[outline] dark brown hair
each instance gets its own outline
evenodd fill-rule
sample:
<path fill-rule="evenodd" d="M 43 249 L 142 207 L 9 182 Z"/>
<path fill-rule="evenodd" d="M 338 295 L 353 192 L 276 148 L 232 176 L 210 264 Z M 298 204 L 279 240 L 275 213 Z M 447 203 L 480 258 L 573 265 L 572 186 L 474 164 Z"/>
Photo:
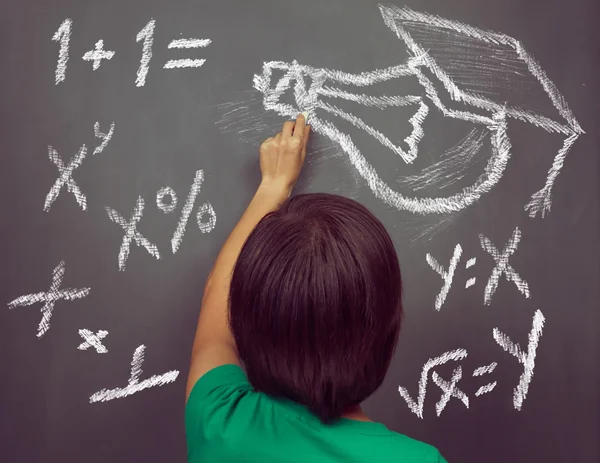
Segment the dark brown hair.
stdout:
<path fill-rule="evenodd" d="M 284 203 L 280 209 L 265 216 L 251 233 L 242 249 L 233 272 L 229 297 L 230 325 L 250 382 L 256 390 L 277 397 L 283 397 L 305 405 L 325 423 L 338 419 L 348 408 L 359 404 L 376 390 L 383 381 L 396 345 L 402 317 L 400 268 L 394 246 L 384 227 L 365 207 L 350 199 L 330 194 L 307 194 L 293 197 Z"/>

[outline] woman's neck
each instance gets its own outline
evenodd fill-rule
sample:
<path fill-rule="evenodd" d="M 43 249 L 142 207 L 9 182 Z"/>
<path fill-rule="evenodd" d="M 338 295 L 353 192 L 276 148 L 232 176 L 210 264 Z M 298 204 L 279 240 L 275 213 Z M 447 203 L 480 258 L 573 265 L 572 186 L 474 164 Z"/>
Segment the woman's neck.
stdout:
<path fill-rule="evenodd" d="M 366 414 L 364 413 L 359 405 L 352 407 L 347 410 L 342 414 L 342 418 L 344 418 L 359 421 L 364 421 L 368 422 L 372 421 L 372 420 L 368 418 Z"/>

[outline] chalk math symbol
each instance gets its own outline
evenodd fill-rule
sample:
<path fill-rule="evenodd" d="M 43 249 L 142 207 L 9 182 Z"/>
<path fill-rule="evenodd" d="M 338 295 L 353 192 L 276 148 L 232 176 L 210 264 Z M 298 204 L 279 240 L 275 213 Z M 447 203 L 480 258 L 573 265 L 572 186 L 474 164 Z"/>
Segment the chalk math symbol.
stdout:
<path fill-rule="evenodd" d="M 484 303 L 490 306 L 494 294 L 497 288 L 500 277 L 504 274 L 507 280 L 513 282 L 517 288 L 526 298 L 530 298 L 530 293 L 528 283 L 520 277 L 520 276 L 509 263 L 509 258 L 516 250 L 521 238 L 521 233 L 520 228 L 516 227 L 509 241 L 506 245 L 501 254 L 488 238 L 480 234 L 479 237 L 482 248 L 488 252 L 494 260 L 495 266 L 488 280 L 484 293 Z"/>
<path fill-rule="evenodd" d="M 171 240 L 172 249 L 173 255 L 177 252 L 182 242 L 189 218 L 194 207 L 196 199 L 201 189 L 202 184 L 204 180 L 204 174 L 203 170 L 197 170 L 195 174 L 193 182 L 191 186 L 184 206 L 183 206 L 180 218 Z M 216 214 L 210 202 L 205 202 L 199 208 L 196 217 L 199 229 L 203 233 L 209 233 L 216 227 Z M 169 213 L 174 210 L 177 204 L 177 197 L 174 191 L 171 187 L 165 187 L 158 190 L 156 200 L 158 208 L 165 213 Z M 168 194 L 171 198 L 171 202 L 167 204 L 164 200 Z"/>
<path fill-rule="evenodd" d="M 101 402 L 105 402 L 119 398 L 123 398 L 149 388 L 157 386 L 162 386 L 174 382 L 177 378 L 179 374 L 179 370 L 172 370 L 160 375 L 154 375 L 144 380 L 140 381 L 145 350 L 146 346 L 142 344 L 135 350 L 131 364 L 131 371 L 127 386 L 123 387 L 119 387 L 112 389 L 103 389 L 91 395 L 89 399 L 89 403 Z"/>
<path fill-rule="evenodd" d="M 462 370 L 461 365 L 454 369 L 450 382 L 442 378 L 434 371 L 432 374 L 432 379 L 437 386 L 442 390 L 442 395 L 439 401 L 437 402 L 435 407 L 437 416 L 439 417 L 451 398 L 454 397 L 461 401 L 468 410 L 469 406 L 469 400 L 467 395 L 463 391 L 458 388 L 458 383 L 462 377 Z"/>
<path fill-rule="evenodd" d="M 49 212 L 52 205 L 56 200 L 63 186 L 66 186 L 67 191 L 72 193 L 80 207 L 85 211 L 87 208 L 87 198 L 76 183 L 72 176 L 74 171 L 81 165 L 87 154 L 87 146 L 84 144 L 66 167 L 56 150 L 52 146 L 48 146 L 48 152 L 51 162 L 56 165 L 59 175 L 46 197 L 43 211 Z M 94 150 L 92 154 L 94 156 L 102 152 L 107 146 L 113 135 L 115 126 L 114 121 L 111 125 L 108 133 L 101 132 L 99 122 L 96 122 L 94 126 L 94 133 L 96 138 L 100 138 L 102 141 Z"/>
<path fill-rule="evenodd" d="M 528 337 L 528 347 L 527 352 L 523 352 L 519 344 L 514 342 L 505 334 L 495 327 L 493 331 L 493 336 L 497 343 L 507 352 L 517 358 L 518 362 L 522 364 L 524 368 L 518 384 L 514 389 L 513 402 L 515 410 L 521 410 L 528 393 L 530 383 L 531 383 L 534 373 L 536 353 L 543 330 L 545 318 L 541 311 L 537 310 L 534 315 L 533 319 L 532 328 Z"/>
<path fill-rule="evenodd" d="M 61 261 L 54 269 L 52 275 L 52 281 L 49 290 L 44 292 L 33 293 L 21 296 L 12 301 L 8 305 L 9 309 L 40 303 L 44 303 L 41 309 L 42 317 L 38 327 L 37 337 L 40 338 L 47 332 L 50 327 L 50 322 L 56 303 L 61 300 L 70 301 L 86 297 L 89 293 L 91 288 L 84 288 L 76 289 L 70 288 L 60 289 L 65 273 L 65 262 Z"/>
<path fill-rule="evenodd" d="M 52 205 L 57 198 L 63 186 L 66 186 L 67 191 L 72 193 L 80 207 L 85 211 L 87 207 L 87 200 L 85 195 L 76 183 L 72 176 L 74 170 L 80 166 L 85 158 L 87 153 L 87 148 L 84 143 L 66 167 L 63 161 L 56 150 L 52 146 L 48 146 L 48 152 L 50 160 L 55 164 L 60 174 L 51 188 L 46 197 L 43 210 L 49 212 Z"/>
<path fill-rule="evenodd" d="M 125 270 L 130 250 L 131 241 L 134 240 L 137 245 L 145 248 L 155 259 L 160 259 L 160 254 L 157 247 L 141 234 L 137 229 L 137 225 L 143 216 L 144 204 L 143 198 L 139 196 L 136 202 L 133 213 L 128 221 L 115 210 L 107 206 L 105 209 L 110 219 L 122 227 L 125 233 L 123 237 L 118 256 L 118 263 L 120 272 Z"/>
<path fill-rule="evenodd" d="M 568 153 L 575 142 L 584 132 L 556 87 L 519 41 L 506 35 L 479 29 L 454 21 L 396 6 L 380 5 L 380 10 L 386 25 L 406 44 L 412 56 L 405 64 L 358 74 L 302 65 L 295 61 L 289 63 L 278 61 L 264 62 L 262 75 L 254 75 L 254 88 L 263 94 L 263 108 L 285 117 L 295 117 L 300 111 L 310 112 L 310 123 L 313 130 L 339 144 L 376 197 L 399 210 L 405 210 L 418 214 L 436 214 L 457 212 L 474 204 L 500 181 L 510 158 L 512 147 L 507 131 L 507 121 L 512 118 L 529 123 L 548 132 L 562 134 L 565 138 L 548 172 L 545 184 L 524 207 L 531 217 L 544 216 L 551 208 L 553 186 Z M 424 134 L 423 123 L 431 107 L 435 107 L 446 117 L 462 120 L 487 129 L 490 135 L 492 154 L 482 174 L 473 184 L 450 196 L 418 198 L 405 196 L 388 185 L 363 155 L 350 136 L 317 115 L 319 111 L 334 115 L 349 122 L 372 136 L 384 146 L 399 155 L 404 162 L 411 163 L 418 154 L 418 145 Z M 503 101 L 498 102 L 468 89 L 464 91 L 433 57 L 431 51 L 438 33 L 451 34 L 466 47 L 458 47 L 464 52 L 471 40 L 490 49 L 490 55 L 500 46 L 507 57 L 497 54 L 499 70 L 505 58 L 507 67 L 513 61 L 521 63 L 550 99 L 561 120 L 556 120 L 517 106 L 509 106 Z M 361 119 L 322 100 L 322 96 L 356 102 L 368 106 L 385 107 L 411 105 L 417 107 L 410 121 L 414 130 L 404 141 L 406 148 L 395 144 L 375 128 L 368 125 Z M 404 76 L 415 76 L 425 92 L 423 97 L 417 95 L 376 97 L 362 94 L 362 88 Z M 424 71 L 436 77 L 452 100 L 474 110 L 470 111 L 451 109 L 443 103 L 433 82 Z M 281 97 L 288 88 L 293 88 L 296 106 L 281 102 Z M 272 71 L 284 71 L 284 76 L 271 86 Z M 337 86 L 357 86 L 357 90 L 354 94 Z M 415 38 L 410 30 L 416 26 L 421 34 Z M 426 47 L 419 43 L 424 37 L 428 39 Z M 471 87 L 477 88 L 477 82 L 473 81 Z"/>
<path fill-rule="evenodd" d="M 83 55 L 82 59 L 86 61 L 92 61 L 93 63 L 92 68 L 94 72 L 99 68 L 101 64 L 103 59 L 111 60 L 115 53 L 114 51 L 104 50 L 104 40 L 99 40 L 95 45 L 94 49 L 87 52 Z"/>
<path fill-rule="evenodd" d="M 97 353 L 108 353 L 107 347 L 102 344 L 102 340 L 108 335 L 108 331 L 104 330 L 99 330 L 96 334 L 87 329 L 80 329 L 79 332 L 80 336 L 85 340 L 78 347 L 79 350 L 87 350 L 93 346 Z"/>
<path fill-rule="evenodd" d="M 177 39 L 170 42 L 167 48 L 170 49 L 190 49 L 207 47 L 212 41 L 209 39 Z M 165 63 L 164 68 L 165 69 L 191 68 L 200 67 L 206 62 L 206 59 L 176 59 L 174 60 L 170 60 Z"/>
<path fill-rule="evenodd" d="M 419 381 L 418 390 L 418 397 L 416 402 L 411 396 L 406 388 L 400 386 L 398 390 L 400 395 L 406 402 L 410 410 L 423 420 L 423 413 L 428 380 L 430 370 L 437 366 L 442 365 L 450 361 L 458 361 L 467 357 L 467 351 L 464 349 L 456 349 L 451 351 L 446 352 L 439 356 L 428 360 L 423 367 Z"/>

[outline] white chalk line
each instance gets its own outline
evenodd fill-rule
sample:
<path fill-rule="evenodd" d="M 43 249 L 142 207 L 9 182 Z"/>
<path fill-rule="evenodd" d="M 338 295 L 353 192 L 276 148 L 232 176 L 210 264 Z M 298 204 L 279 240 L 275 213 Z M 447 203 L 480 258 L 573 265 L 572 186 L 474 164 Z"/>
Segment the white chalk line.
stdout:
<path fill-rule="evenodd" d="M 162 188 L 157 191 L 156 200 L 157 207 L 164 213 L 168 214 L 174 211 L 177 205 L 178 200 L 177 196 L 175 192 L 172 188 L 167 186 Z M 165 203 L 164 201 L 165 196 L 171 196 L 171 203 Z"/>
<path fill-rule="evenodd" d="M 190 215 L 195 204 L 196 197 L 200 191 L 204 178 L 204 174 L 203 170 L 197 170 L 192 184 L 178 224 L 171 240 L 172 250 L 173 254 L 175 254 L 179 248 L 182 241 L 189 218 Z"/>
<path fill-rule="evenodd" d="M 521 410 L 523 403 L 527 396 L 530 384 L 534 374 L 536 353 L 540 338 L 543 332 L 545 317 L 539 309 L 534 313 L 532 328 L 528 337 L 529 340 L 527 353 L 523 352 L 519 344 L 514 342 L 497 328 L 493 328 L 493 336 L 497 343 L 507 352 L 514 356 L 525 367 L 518 383 L 514 390 L 513 403 L 515 410 Z"/>
<path fill-rule="evenodd" d="M 433 270 L 441 276 L 444 283 L 435 301 L 435 306 L 436 310 L 440 310 L 444 302 L 451 287 L 454 274 L 462 254 L 462 248 L 459 243 L 455 247 L 453 255 L 449 263 L 447 272 L 443 266 L 439 264 L 435 258 L 428 253 L 426 255 L 426 260 Z"/>
<path fill-rule="evenodd" d="M 59 55 L 55 72 L 55 85 L 57 85 L 64 81 L 66 77 L 66 71 L 69 58 L 69 47 L 73 20 L 67 17 L 61 24 L 51 39 L 60 43 Z"/>
<path fill-rule="evenodd" d="M 164 69 L 169 69 L 190 68 L 195 68 L 200 67 L 207 61 L 204 59 L 179 59 L 175 60 L 170 60 L 165 63 Z"/>
<path fill-rule="evenodd" d="M 111 125 L 108 133 L 104 133 L 100 132 L 100 127 L 99 122 L 95 122 L 94 129 L 95 137 L 102 139 L 101 144 L 95 148 L 92 155 L 94 156 L 101 153 L 106 147 L 112 138 L 114 131 L 115 125 L 114 121 Z"/>
<path fill-rule="evenodd" d="M 555 181 L 563 166 L 566 156 L 575 142 L 579 138 L 580 134 L 573 134 L 565 140 L 563 146 L 559 151 L 548 173 L 545 187 L 533 195 L 531 200 L 525 207 L 526 210 L 532 218 L 539 214 L 544 217 L 547 212 L 550 212 L 552 201 L 552 191 Z"/>
<path fill-rule="evenodd" d="M 403 96 L 372 96 L 364 94 L 358 94 L 352 93 L 335 88 L 325 86 L 318 90 L 318 93 L 323 96 L 342 99 L 349 101 L 356 102 L 366 106 L 375 107 L 381 109 L 388 107 L 401 107 L 420 103 L 422 101 L 422 97 L 413 95 Z"/>
<path fill-rule="evenodd" d="M 171 41 L 168 45 L 167 49 L 180 49 L 201 48 L 206 47 L 212 43 L 211 39 L 191 39 L 187 38 L 185 39 L 176 39 Z"/>
<path fill-rule="evenodd" d="M 202 205 L 198 210 L 197 215 L 197 221 L 199 228 L 202 233 L 210 233 L 216 226 L 216 221 L 217 219 L 216 214 L 211 204 L 207 202 Z M 205 220 L 205 216 L 209 216 L 207 220 Z"/>
<path fill-rule="evenodd" d="M 57 166 L 59 172 L 59 176 L 46 196 L 43 210 L 49 212 L 52 205 L 57 198 L 63 186 L 66 185 L 67 191 L 72 193 L 82 210 L 87 210 L 87 200 L 86 196 L 81 190 L 72 177 L 74 170 L 81 165 L 87 154 L 87 148 L 85 143 L 65 168 L 63 161 L 56 150 L 52 146 L 48 146 L 48 152 L 50 160 Z M 94 126 L 95 136 L 102 139 L 101 144 L 93 150 L 93 155 L 97 155 L 103 151 L 111 139 L 114 131 L 114 122 L 112 123 L 109 131 L 107 134 L 100 132 L 99 124 L 97 121 Z"/>
<path fill-rule="evenodd" d="M 476 277 L 473 277 L 468 279 L 465 285 L 465 289 L 467 289 L 475 285 L 476 281 Z"/>
<path fill-rule="evenodd" d="M 323 102 L 317 102 L 316 107 L 322 109 L 327 112 L 337 116 L 349 122 L 355 126 L 363 130 L 373 137 L 383 145 L 398 155 L 408 164 L 412 163 L 416 157 L 416 148 L 412 149 L 408 152 L 406 152 L 401 148 L 390 141 L 388 137 L 365 123 L 361 119 L 334 106 Z"/>
<path fill-rule="evenodd" d="M 432 378 L 435 384 L 441 388 L 443 392 L 439 401 L 437 402 L 435 407 L 437 416 L 439 417 L 449 401 L 453 397 L 457 398 L 464 404 L 466 408 L 469 408 L 469 399 L 465 393 L 456 386 L 462 377 L 462 369 L 459 365 L 453 372 L 450 382 L 443 380 L 435 371 L 432 374 Z"/>
<path fill-rule="evenodd" d="M 401 396 L 406 402 L 410 410 L 422 419 L 423 417 L 423 411 L 429 372 L 432 368 L 446 363 L 451 360 L 456 361 L 461 360 L 467 357 L 467 351 L 464 349 L 458 349 L 449 351 L 437 357 L 429 359 L 425 364 L 422 370 L 419 382 L 418 397 L 416 403 L 410 396 L 406 388 L 400 386 L 398 390 Z"/>
<path fill-rule="evenodd" d="M 129 221 L 127 221 L 115 210 L 107 206 L 105 209 L 110 219 L 121 226 L 125 232 L 122 241 L 118 257 L 119 271 L 125 270 L 130 250 L 130 244 L 133 238 L 138 246 L 142 246 L 154 257 L 158 260 L 160 256 L 158 248 L 142 235 L 137 229 L 137 224 L 143 216 L 144 202 L 143 198 L 139 195 L 134 210 Z"/>
<path fill-rule="evenodd" d="M 73 171 L 80 166 L 87 154 L 87 148 L 84 143 L 76 155 L 72 158 L 67 167 L 65 167 L 63 162 L 58 153 L 52 146 L 48 146 L 48 152 L 50 160 L 57 166 L 59 172 L 59 176 L 46 196 L 43 210 L 49 212 L 52 205 L 57 198 L 63 186 L 66 185 L 67 191 L 73 194 L 79 206 L 85 211 L 87 208 L 87 202 L 85 194 L 81 190 L 72 177 Z"/>
<path fill-rule="evenodd" d="M 102 340 L 109 334 L 107 330 L 99 330 L 96 334 L 87 329 L 80 329 L 79 332 L 80 336 L 85 340 L 78 347 L 79 350 L 86 350 L 93 346 L 97 353 L 107 353 L 108 349 L 102 344 Z"/>
<path fill-rule="evenodd" d="M 136 86 L 140 87 L 145 85 L 146 79 L 148 73 L 150 61 L 152 57 L 152 47 L 154 38 L 155 20 L 151 19 L 137 35 L 136 38 L 136 42 L 139 42 L 143 40 L 142 55 L 137 73 L 136 82 Z"/>
<path fill-rule="evenodd" d="M 489 365 L 476 368 L 473 373 L 473 377 L 481 376 L 483 375 L 492 373 L 498 365 L 497 362 L 494 362 L 490 364 Z"/>
<path fill-rule="evenodd" d="M 440 156 L 440 160 L 422 169 L 420 173 L 414 175 L 401 177 L 398 181 L 401 185 L 408 187 L 415 191 L 433 188 L 437 190 L 442 190 L 450 186 L 463 179 L 470 170 L 480 159 L 481 150 L 485 138 L 485 134 L 489 132 L 486 128 L 473 129 L 473 130 L 455 145 L 447 150 Z"/>
<path fill-rule="evenodd" d="M 520 276 L 509 263 L 509 258 L 516 250 L 521 238 L 520 228 L 516 227 L 509 241 L 506 245 L 501 254 L 486 236 L 479 234 L 480 243 L 483 249 L 489 253 L 495 262 L 495 265 L 489 278 L 484 293 L 484 304 L 490 305 L 494 294 L 498 286 L 500 277 L 505 274 L 507 281 L 511 281 L 516 285 L 519 292 L 527 298 L 531 297 L 528 285 Z"/>
<path fill-rule="evenodd" d="M 475 392 L 475 397 L 480 397 L 480 396 L 490 392 L 493 391 L 497 384 L 497 380 L 493 382 L 482 386 Z"/>
<path fill-rule="evenodd" d="M 90 50 L 83 55 L 82 59 L 86 61 L 93 61 L 93 71 L 95 71 L 99 68 L 101 64 L 103 59 L 111 60 L 115 53 L 114 51 L 110 51 L 104 50 L 104 40 L 100 40 L 96 42 L 94 50 Z"/>
<path fill-rule="evenodd" d="M 126 397 L 146 389 L 157 386 L 162 386 L 174 382 L 177 378 L 179 374 L 179 370 L 172 370 L 160 375 L 154 375 L 142 381 L 139 381 L 142 371 L 142 365 L 144 358 L 145 345 L 140 345 L 135 351 L 133 357 L 131 367 L 131 374 L 128 381 L 128 385 L 122 388 L 107 389 L 103 389 L 91 395 L 89 399 L 89 403 L 102 402 L 106 402 L 112 400 Z"/>
<path fill-rule="evenodd" d="M 44 292 L 33 293 L 21 296 L 12 301 L 8 305 L 9 309 L 43 302 L 44 304 L 41 309 L 42 317 L 38 327 L 37 337 L 40 338 L 47 332 L 50 327 L 50 321 L 55 307 L 55 303 L 61 299 L 69 301 L 86 297 L 89 293 L 91 288 L 71 289 L 73 288 L 60 289 L 65 271 L 65 262 L 61 261 L 54 269 L 52 275 L 52 282 L 48 291 Z"/>

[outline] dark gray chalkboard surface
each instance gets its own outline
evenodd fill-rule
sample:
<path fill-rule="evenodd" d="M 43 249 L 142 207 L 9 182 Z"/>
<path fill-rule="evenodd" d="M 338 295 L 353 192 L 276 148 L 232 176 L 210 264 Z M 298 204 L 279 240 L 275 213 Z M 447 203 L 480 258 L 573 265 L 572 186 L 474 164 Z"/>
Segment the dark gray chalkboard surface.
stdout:
<path fill-rule="evenodd" d="M 598 462 L 600 427 L 598 334 L 600 223 L 598 109 L 599 8 L 597 0 L 543 1 L 408 0 L 391 7 L 364 0 L 246 1 L 4 1 L 0 7 L 1 105 L 0 217 L 1 385 L 0 460 L 8 462 L 185 462 L 183 414 L 185 380 L 203 284 L 219 249 L 248 202 L 259 179 L 257 146 L 300 108 L 310 110 L 314 130 L 309 158 L 296 192 L 333 192 L 361 200 L 384 222 L 395 240 L 404 274 L 406 318 L 396 357 L 381 389 L 364 404 L 369 415 L 395 430 L 436 445 L 450 462 Z"/>

